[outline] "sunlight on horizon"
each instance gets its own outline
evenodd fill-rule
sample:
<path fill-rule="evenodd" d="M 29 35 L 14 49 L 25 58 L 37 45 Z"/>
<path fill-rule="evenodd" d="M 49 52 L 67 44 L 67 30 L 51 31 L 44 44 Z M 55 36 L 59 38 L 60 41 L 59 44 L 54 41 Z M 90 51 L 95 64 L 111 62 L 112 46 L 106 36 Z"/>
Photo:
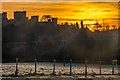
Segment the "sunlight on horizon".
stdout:
<path fill-rule="evenodd" d="M 39 22 L 41 18 L 44 15 L 51 15 L 53 17 L 57 17 L 58 19 L 58 24 L 64 23 L 67 22 L 70 24 L 73 23 L 73 24 L 77 22 L 80 24 L 81 19 L 82 20 L 84 21 L 84 25 L 91 24 L 91 25 L 94 24 L 96 23 L 96 19 L 100 25 L 102 25 L 104 21 L 105 25 L 109 25 L 110 27 L 110 29 L 112 29 L 112 25 L 114 25 L 118 26 L 118 3 L 116 2 L 2 2 L 2 12 L 8 12 L 8 16 L 6 16 L 10 19 L 13 19 L 14 17 L 14 11 L 21 11 L 25 10 L 26 12 L 27 17 L 31 18 L 31 16 L 38 15 L 39 17 Z M 92 27 L 90 27 L 92 26 L 88 27 L 92 29 Z"/>

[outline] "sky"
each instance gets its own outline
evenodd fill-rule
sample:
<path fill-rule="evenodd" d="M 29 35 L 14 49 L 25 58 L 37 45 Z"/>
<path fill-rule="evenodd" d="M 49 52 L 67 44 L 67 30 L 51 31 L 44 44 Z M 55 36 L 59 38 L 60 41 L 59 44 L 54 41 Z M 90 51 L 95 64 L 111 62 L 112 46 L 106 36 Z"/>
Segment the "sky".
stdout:
<path fill-rule="evenodd" d="M 97 22 L 102 25 L 104 21 L 105 24 L 110 26 L 115 25 L 117 26 L 118 24 L 118 3 L 114 1 L 116 0 L 110 0 L 114 2 L 2 2 L 2 12 L 8 12 L 8 16 L 7 16 L 9 19 L 13 19 L 14 13 L 14 11 L 23 11 L 23 10 L 27 11 L 27 17 L 35 16 L 38 15 L 39 17 L 39 21 L 43 15 L 51 15 L 52 17 L 56 17 L 58 18 L 58 22 L 59 24 L 64 23 L 67 21 L 69 24 L 78 22 L 80 25 L 80 21 L 83 20 L 84 20 L 84 24 L 95 24 Z M 9 0 L 4 0 L 7 1 Z M 67 1 L 69 0 L 64 0 Z"/>

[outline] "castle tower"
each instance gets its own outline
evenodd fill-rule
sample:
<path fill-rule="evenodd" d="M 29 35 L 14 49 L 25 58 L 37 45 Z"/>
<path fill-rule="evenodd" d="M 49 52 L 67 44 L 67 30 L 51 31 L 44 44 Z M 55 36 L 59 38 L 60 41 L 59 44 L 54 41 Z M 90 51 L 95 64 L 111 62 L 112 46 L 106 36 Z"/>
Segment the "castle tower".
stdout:
<path fill-rule="evenodd" d="M 57 18 L 52 18 L 52 23 L 56 25 L 57 25 Z"/>
<path fill-rule="evenodd" d="M 81 19 L 81 28 L 84 28 L 83 21 Z"/>
<path fill-rule="evenodd" d="M 22 21 L 26 20 L 26 11 L 17 11 L 15 12 L 14 13 L 14 20 L 18 21 Z"/>

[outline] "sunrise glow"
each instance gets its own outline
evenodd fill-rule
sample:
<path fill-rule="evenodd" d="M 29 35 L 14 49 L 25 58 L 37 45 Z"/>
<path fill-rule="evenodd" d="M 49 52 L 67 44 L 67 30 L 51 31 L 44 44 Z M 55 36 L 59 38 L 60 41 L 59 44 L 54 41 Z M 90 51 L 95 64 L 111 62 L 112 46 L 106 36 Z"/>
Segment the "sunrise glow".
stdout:
<path fill-rule="evenodd" d="M 103 26 L 103 23 L 105 24 L 104 26 L 109 25 L 109 29 L 113 29 L 112 25 L 116 25 L 117 28 L 118 26 L 118 3 L 116 2 L 2 2 L 2 12 L 7 12 L 8 16 L 7 15 L 8 19 L 13 19 L 14 13 L 14 11 L 21 11 L 25 10 L 27 13 L 27 17 L 31 18 L 31 16 L 36 15 L 40 16 L 39 17 L 39 22 L 43 15 L 51 15 L 53 17 L 57 17 L 58 19 L 58 24 L 59 24 L 63 23 L 68 22 L 68 24 L 74 23 L 78 22 L 79 25 L 81 20 L 85 21 L 84 22 L 84 25 L 91 25 L 87 27 L 91 30 L 95 30 L 95 26 L 94 28 L 93 25 L 96 24 L 96 19 L 100 25 Z M 100 27 L 99 30 L 101 30 Z"/>

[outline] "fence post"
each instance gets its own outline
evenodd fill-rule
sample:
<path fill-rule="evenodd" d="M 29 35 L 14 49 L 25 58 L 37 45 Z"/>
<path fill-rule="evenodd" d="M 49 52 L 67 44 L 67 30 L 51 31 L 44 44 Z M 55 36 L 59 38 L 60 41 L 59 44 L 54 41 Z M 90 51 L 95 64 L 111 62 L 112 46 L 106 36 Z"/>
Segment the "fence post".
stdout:
<path fill-rule="evenodd" d="M 112 60 L 112 75 L 114 75 L 114 60 Z"/>
<path fill-rule="evenodd" d="M 85 77 L 87 77 L 87 60 L 85 60 Z"/>
<path fill-rule="evenodd" d="M 70 75 L 72 75 L 72 59 L 70 59 Z"/>
<path fill-rule="evenodd" d="M 37 59 L 35 59 L 35 75 L 37 71 L 36 70 L 37 65 L 36 67 L 36 65 Z"/>
<path fill-rule="evenodd" d="M 65 58 L 64 60 L 64 64 L 63 64 L 65 67 Z"/>
<path fill-rule="evenodd" d="M 15 75 L 18 75 L 18 58 L 16 58 L 16 68 Z"/>
<path fill-rule="evenodd" d="M 101 75 L 101 60 L 100 63 L 100 70 L 99 74 Z"/>
<path fill-rule="evenodd" d="M 55 74 L 55 66 L 56 60 L 54 59 L 53 71 L 53 74 Z"/>
<path fill-rule="evenodd" d="M 119 59 L 117 63 L 118 67 L 118 75 L 120 75 L 120 61 Z"/>

